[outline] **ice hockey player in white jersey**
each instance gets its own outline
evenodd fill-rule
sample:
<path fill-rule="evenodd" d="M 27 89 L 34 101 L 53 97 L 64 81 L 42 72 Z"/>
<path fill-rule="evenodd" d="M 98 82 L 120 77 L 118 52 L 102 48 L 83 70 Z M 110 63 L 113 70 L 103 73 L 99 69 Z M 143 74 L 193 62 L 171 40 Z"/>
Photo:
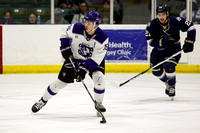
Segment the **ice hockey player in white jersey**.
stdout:
<path fill-rule="evenodd" d="M 59 92 L 59 90 L 71 83 L 74 83 L 74 78 L 78 82 L 84 80 L 85 76 L 88 72 L 94 83 L 94 98 L 96 103 L 96 107 L 102 112 L 106 111 L 105 107 L 102 104 L 104 96 L 105 88 L 105 81 L 104 77 L 105 71 L 105 55 L 107 51 L 108 45 L 108 38 L 104 31 L 98 27 L 101 21 L 101 15 L 99 12 L 92 10 L 87 13 L 84 18 L 85 22 L 84 24 L 80 23 L 76 23 L 71 25 L 67 27 L 62 31 L 60 39 L 61 43 L 60 49 L 63 57 L 65 61 L 61 69 L 57 79 L 48 86 L 43 95 L 41 99 L 32 106 L 32 112 L 35 113 L 39 111 L 43 106 L 45 106 L 48 100 Z M 72 57 L 74 63 L 77 69 L 76 73 L 69 59 L 69 57 Z M 100 115 L 97 111 L 97 116 L 101 116 Z"/>

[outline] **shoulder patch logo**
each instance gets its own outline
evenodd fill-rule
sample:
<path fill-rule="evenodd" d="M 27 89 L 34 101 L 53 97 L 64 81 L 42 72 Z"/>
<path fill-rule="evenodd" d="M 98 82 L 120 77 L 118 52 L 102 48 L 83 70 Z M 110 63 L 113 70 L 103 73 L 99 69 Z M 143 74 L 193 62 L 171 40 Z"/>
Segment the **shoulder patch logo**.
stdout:
<path fill-rule="evenodd" d="M 176 17 L 177 20 L 180 21 L 181 21 L 181 18 L 180 17 Z"/>

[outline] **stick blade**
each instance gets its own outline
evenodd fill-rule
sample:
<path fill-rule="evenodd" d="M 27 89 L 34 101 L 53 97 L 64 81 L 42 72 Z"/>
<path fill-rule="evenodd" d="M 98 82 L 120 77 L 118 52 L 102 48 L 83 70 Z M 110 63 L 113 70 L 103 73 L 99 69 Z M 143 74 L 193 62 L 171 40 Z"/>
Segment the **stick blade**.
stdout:
<path fill-rule="evenodd" d="M 120 85 L 113 81 L 111 81 L 110 84 L 114 87 L 119 88 L 120 86 Z"/>

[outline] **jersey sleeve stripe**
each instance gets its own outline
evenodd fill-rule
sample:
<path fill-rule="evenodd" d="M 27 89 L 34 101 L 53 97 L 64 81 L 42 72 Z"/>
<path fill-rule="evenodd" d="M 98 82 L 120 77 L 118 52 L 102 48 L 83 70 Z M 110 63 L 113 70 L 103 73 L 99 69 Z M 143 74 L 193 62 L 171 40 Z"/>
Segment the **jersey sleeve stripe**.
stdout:
<path fill-rule="evenodd" d="M 147 40 L 148 45 L 150 45 L 150 47 L 153 40 L 152 38 L 151 40 Z"/>
<path fill-rule="evenodd" d="M 196 31 L 196 27 L 195 29 L 194 25 L 190 27 L 187 31 Z"/>

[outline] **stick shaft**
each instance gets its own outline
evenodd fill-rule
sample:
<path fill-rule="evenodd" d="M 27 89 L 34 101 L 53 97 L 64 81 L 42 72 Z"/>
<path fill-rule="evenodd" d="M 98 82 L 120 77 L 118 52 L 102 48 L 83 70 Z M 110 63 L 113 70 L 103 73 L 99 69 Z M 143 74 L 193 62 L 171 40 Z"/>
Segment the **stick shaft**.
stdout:
<path fill-rule="evenodd" d="M 96 107 L 96 102 L 89 91 L 86 85 L 82 79 L 81 80 L 81 81 L 84 87 L 92 100 L 94 102 L 96 110 L 101 114 L 103 121 L 107 121 L 106 120 L 104 116 L 101 111 L 97 108 Z M 69 59 L 76 73 L 77 72 L 78 72 L 73 61 L 72 62 L 72 58 L 69 57 Z"/>
<path fill-rule="evenodd" d="M 83 85 L 87 91 L 91 98 L 94 103 L 95 101 L 88 89 L 83 80 L 81 78 L 81 81 Z M 77 70 L 74 63 L 73 62 L 71 58 L 69 58 L 70 61 L 75 71 L 76 73 L 77 71 Z"/>
<path fill-rule="evenodd" d="M 133 77 L 126 81 L 120 84 L 119 83 L 119 87 L 123 86 L 124 85 L 130 81 L 140 76 L 141 75 L 142 75 L 152 69 L 164 63 L 174 57 L 180 54 L 183 50 L 180 50 L 180 51 L 176 53 L 164 60 L 154 66 L 153 66 L 142 72 Z"/>

